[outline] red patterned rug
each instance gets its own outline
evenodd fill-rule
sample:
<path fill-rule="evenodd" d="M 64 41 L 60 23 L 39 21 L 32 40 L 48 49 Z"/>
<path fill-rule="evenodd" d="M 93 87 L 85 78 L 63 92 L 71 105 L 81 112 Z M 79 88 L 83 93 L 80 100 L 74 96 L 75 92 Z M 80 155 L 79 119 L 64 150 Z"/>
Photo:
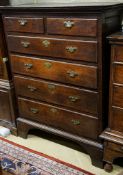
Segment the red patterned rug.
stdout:
<path fill-rule="evenodd" d="M 95 175 L 91 173 L 77 167 L 68 163 L 61 161 L 52 157 L 46 155 L 42 153 L 35 151 L 23 146 L 17 144 L 0 137 L 0 165 L 2 168 L 4 170 L 16 175 Z"/>

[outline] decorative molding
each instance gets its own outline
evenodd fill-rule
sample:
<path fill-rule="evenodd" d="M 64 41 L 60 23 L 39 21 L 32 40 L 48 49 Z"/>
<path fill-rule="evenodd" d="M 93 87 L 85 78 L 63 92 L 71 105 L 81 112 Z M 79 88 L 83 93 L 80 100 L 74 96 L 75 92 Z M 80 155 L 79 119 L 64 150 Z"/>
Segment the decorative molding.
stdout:
<path fill-rule="evenodd" d="M 67 132 L 56 129 L 49 126 L 43 125 L 44 124 L 39 124 L 35 122 L 22 118 L 18 118 L 17 121 L 30 125 L 32 128 L 37 128 L 41 130 L 45 131 L 49 133 L 51 133 L 55 135 L 61 136 L 70 140 L 80 143 L 88 144 L 92 146 L 96 147 L 100 149 L 103 149 L 103 145 L 100 143 L 90 140 L 87 139 L 83 137 L 81 137 L 68 133 Z"/>
<path fill-rule="evenodd" d="M 100 135 L 100 139 L 101 138 L 107 141 L 116 143 L 121 144 L 123 145 L 123 134 L 117 131 L 111 130 L 108 129 L 108 128 Z"/>

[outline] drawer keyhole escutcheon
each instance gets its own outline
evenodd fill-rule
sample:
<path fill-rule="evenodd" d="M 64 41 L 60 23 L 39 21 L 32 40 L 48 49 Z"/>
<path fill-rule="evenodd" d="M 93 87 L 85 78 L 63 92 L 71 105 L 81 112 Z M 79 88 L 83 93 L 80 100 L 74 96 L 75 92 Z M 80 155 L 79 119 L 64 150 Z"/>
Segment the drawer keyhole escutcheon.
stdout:
<path fill-rule="evenodd" d="M 27 69 L 31 69 L 33 66 L 33 64 L 25 63 L 24 65 Z"/>
<path fill-rule="evenodd" d="M 48 89 L 50 90 L 54 90 L 55 89 L 55 85 L 51 84 L 48 84 Z"/>
<path fill-rule="evenodd" d="M 24 48 L 28 48 L 30 44 L 29 42 L 23 41 L 21 43 Z"/>
<path fill-rule="evenodd" d="M 27 20 L 25 19 L 22 19 L 18 20 L 18 21 L 21 26 L 25 26 L 27 24 Z"/>
<path fill-rule="evenodd" d="M 72 28 L 74 26 L 74 22 L 70 21 L 64 21 L 64 26 L 67 28 Z"/>
<path fill-rule="evenodd" d="M 49 110 L 53 113 L 56 113 L 57 111 L 57 109 L 53 108 L 52 108 Z"/>
<path fill-rule="evenodd" d="M 81 98 L 78 96 L 69 96 L 69 100 L 72 102 L 75 102 Z"/>
<path fill-rule="evenodd" d="M 36 91 L 38 89 L 32 86 L 28 85 L 27 88 L 32 92 Z"/>
<path fill-rule="evenodd" d="M 66 49 L 69 53 L 74 53 L 77 49 L 77 47 L 69 46 L 67 46 Z"/>
<path fill-rule="evenodd" d="M 50 68 L 52 67 L 52 63 L 48 62 L 45 62 L 44 64 L 45 68 L 51 69 Z"/>
<path fill-rule="evenodd" d="M 78 120 L 73 120 L 75 119 L 71 120 L 71 122 L 75 125 L 80 125 L 80 121 Z"/>
<path fill-rule="evenodd" d="M 34 114 L 36 114 L 40 111 L 38 109 L 34 108 L 30 108 L 30 111 Z"/>
<path fill-rule="evenodd" d="M 46 40 L 44 40 L 43 42 L 42 40 L 42 44 L 46 47 L 48 47 L 50 45 L 50 41 Z"/>
<path fill-rule="evenodd" d="M 67 70 L 67 75 L 68 73 L 69 77 L 74 78 L 79 75 L 77 74 L 79 73 L 77 73 L 73 71 L 69 70 L 68 72 Z"/>

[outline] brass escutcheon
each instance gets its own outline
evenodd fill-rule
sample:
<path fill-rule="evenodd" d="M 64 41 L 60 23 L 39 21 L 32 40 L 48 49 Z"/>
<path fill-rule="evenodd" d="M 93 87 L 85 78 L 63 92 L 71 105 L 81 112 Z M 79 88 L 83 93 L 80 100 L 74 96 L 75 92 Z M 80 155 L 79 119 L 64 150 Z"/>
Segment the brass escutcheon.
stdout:
<path fill-rule="evenodd" d="M 77 47 L 69 46 L 67 46 L 66 49 L 68 52 L 73 53 L 77 50 Z"/>
<path fill-rule="evenodd" d="M 48 62 L 46 62 L 45 61 L 44 66 L 49 69 L 50 68 L 52 67 L 52 63 Z"/>
<path fill-rule="evenodd" d="M 77 73 L 73 71 L 69 70 L 68 72 L 67 70 L 67 75 L 68 73 L 71 78 L 75 78 L 77 75 L 78 77 L 78 73 Z"/>
<path fill-rule="evenodd" d="M 56 113 L 57 111 L 57 109 L 53 108 L 52 108 L 49 110 L 53 113 Z"/>
<path fill-rule="evenodd" d="M 78 96 L 70 96 L 68 97 L 71 102 L 75 102 L 81 98 Z"/>
<path fill-rule="evenodd" d="M 18 21 L 21 26 L 25 26 L 27 24 L 27 20 L 25 19 L 22 19 L 18 20 Z"/>
<path fill-rule="evenodd" d="M 34 108 L 30 108 L 30 111 L 34 114 L 36 114 L 40 111 L 38 109 Z"/>
<path fill-rule="evenodd" d="M 25 63 L 24 65 L 27 69 L 31 69 L 33 66 L 33 64 L 29 63 Z"/>
<path fill-rule="evenodd" d="M 50 41 L 46 40 L 44 40 L 43 42 L 42 40 L 42 44 L 46 47 L 48 47 L 50 45 Z"/>
<path fill-rule="evenodd" d="M 37 88 L 36 88 L 32 86 L 28 85 L 27 88 L 32 92 L 36 91 Z"/>
<path fill-rule="evenodd" d="M 78 120 L 73 120 L 75 119 L 71 120 L 71 122 L 75 125 L 80 125 L 80 121 Z"/>
<path fill-rule="evenodd" d="M 70 21 L 64 21 L 64 26 L 67 28 L 72 28 L 74 26 L 74 22 Z"/>
<path fill-rule="evenodd" d="M 28 48 L 30 44 L 30 42 L 22 41 L 21 42 L 21 43 L 24 48 Z"/>

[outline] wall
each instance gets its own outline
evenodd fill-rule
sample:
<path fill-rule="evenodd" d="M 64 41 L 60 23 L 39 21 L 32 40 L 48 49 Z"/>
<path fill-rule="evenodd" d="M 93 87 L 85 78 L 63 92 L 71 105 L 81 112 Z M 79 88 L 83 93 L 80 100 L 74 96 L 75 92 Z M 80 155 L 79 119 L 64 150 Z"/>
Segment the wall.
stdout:
<path fill-rule="evenodd" d="M 11 2 L 11 4 L 16 4 L 29 3 L 38 2 L 36 3 L 45 2 L 55 2 L 59 3 L 57 2 L 62 3 L 70 3 L 71 2 L 78 3 L 82 2 L 80 3 L 85 2 L 112 2 L 112 1 L 112 0 L 107 0 L 109 1 L 105 0 L 87 0 L 89 1 L 85 0 L 10 0 Z M 114 0 L 116 1 L 113 0 L 113 1 L 114 2 L 118 3 L 116 2 L 122 2 L 123 4 L 123 0 Z"/>

